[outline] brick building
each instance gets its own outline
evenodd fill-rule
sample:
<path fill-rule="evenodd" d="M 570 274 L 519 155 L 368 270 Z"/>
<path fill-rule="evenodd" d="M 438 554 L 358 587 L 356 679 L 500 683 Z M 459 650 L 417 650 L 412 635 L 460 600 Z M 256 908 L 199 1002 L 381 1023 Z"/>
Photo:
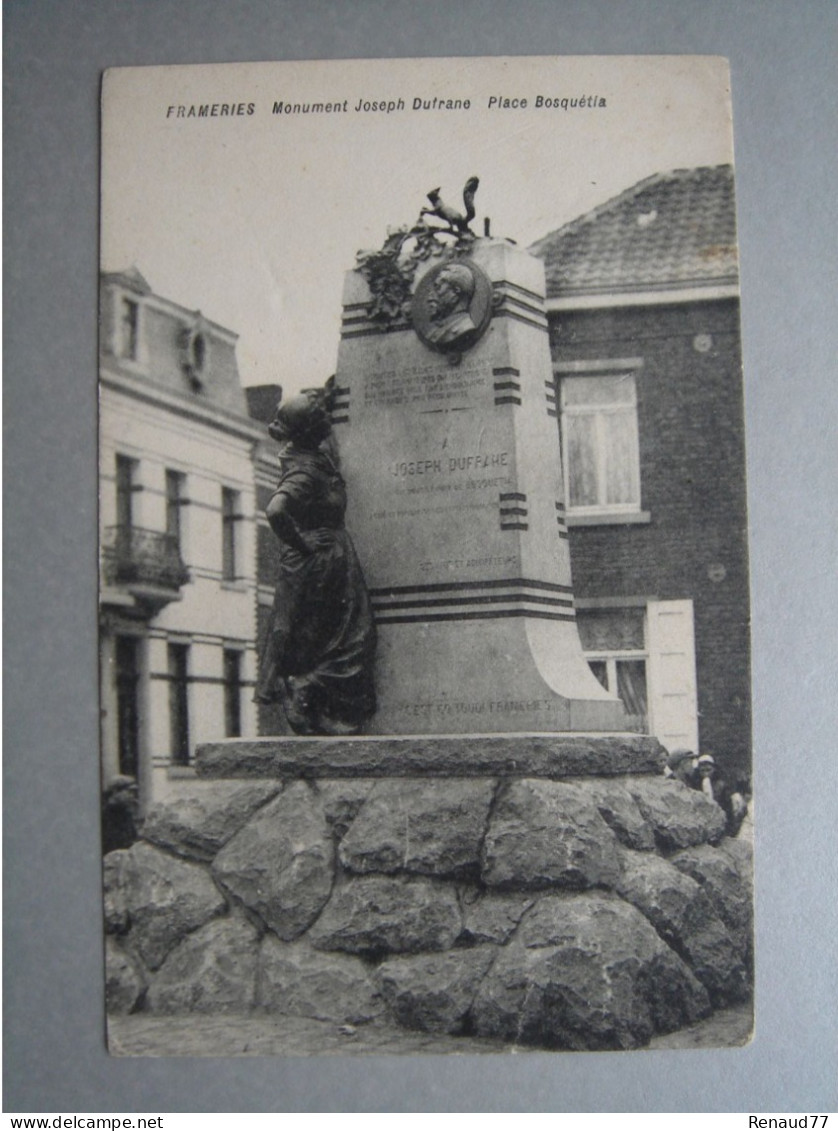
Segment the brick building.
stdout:
<path fill-rule="evenodd" d="M 749 606 L 743 410 L 733 176 L 729 165 L 657 174 L 537 242 L 530 250 L 545 262 L 557 412 L 561 433 L 574 586 L 582 645 L 598 678 L 622 697 L 636 727 L 656 734 L 668 748 L 685 747 L 712 753 L 731 776 L 750 774 Z"/>
<path fill-rule="evenodd" d="M 142 807 L 182 787 L 177 782 L 193 777 L 191 762 L 196 742 L 256 732 L 252 693 L 255 676 L 255 618 L 254 453 L 264 433 L 249 417 L 235 358 L 236 335 L 199 314 L 156 295 L 136 268 L 101 276 L 100 394 L 100 530 L 101 749 L 104 786 L 120 773 L 138 778 Z"/>

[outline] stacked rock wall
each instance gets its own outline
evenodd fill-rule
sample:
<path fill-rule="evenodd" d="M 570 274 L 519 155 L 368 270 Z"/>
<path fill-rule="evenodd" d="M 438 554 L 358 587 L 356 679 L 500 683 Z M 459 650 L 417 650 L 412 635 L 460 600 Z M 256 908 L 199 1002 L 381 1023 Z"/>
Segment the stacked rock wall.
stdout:
<path fill-rule="evenodd" d="M 724 814 L 701 794 L 652 774 L 556 778 L 505 776 L 333 778 L 198 782 L 195 797 L 158 805 L 145 820 L 142 841 L 105 857 L 108 1002 L 114 1012 L 211 1013 L 266 1011 L 356 1025 L 378 1020 L 432 1032 L 475 1034 L 503 1042 L 575 1049 L 635 1047 L 748 996 L 751 936 L 750 870 L 740 845 L 723 839 Z"/>

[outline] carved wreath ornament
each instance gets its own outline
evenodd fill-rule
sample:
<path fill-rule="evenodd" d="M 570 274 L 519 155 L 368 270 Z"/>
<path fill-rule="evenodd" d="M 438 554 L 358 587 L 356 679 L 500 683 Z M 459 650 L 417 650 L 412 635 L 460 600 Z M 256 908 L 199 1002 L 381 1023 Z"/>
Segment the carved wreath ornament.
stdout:
<path fill-rule="evenodd" d="M 370 321 L 387 329 L 401 328 L 410 322 L 412 289 L 416 272 L 420 264 L 434 258 L 444 261 L 457 259 L 469 254 L 476 237 L 467 225 L 475 214 L 473 201 L 479 178 L 471 177 L 464 188 L 464 214 L 444 204 L 439 195 L 439 188 L 427 193 L 432 207 L 423 207 L 414 225 L 390 229 L 381 248 L 377 250 L 360 250 L 356 257 L 356 268 L 365 279 L 371 292 L 366 312 Z M 431 225 L 425 216 L 434 216 L 443 221 L 445 226 Z"/>
<path fill-rule="evenodd" d="M 458 235 L 453 242 L 441 240 L 438 233 L 445 230 L 432 227 L 421 220 L 411 228 L 405 226 L 389 230 L 381 250 L 362 250 L 357 253 L 356 266 L 367 282 L 370 292 L 367 313 L 369 320 L 390 330 L 409 324 L 412 287 L 416 272 L 420 264 L 432 258 L 443 260 L 454 260 L 463 256 L 470 250 L 475 238 L 471 233 Z"/>

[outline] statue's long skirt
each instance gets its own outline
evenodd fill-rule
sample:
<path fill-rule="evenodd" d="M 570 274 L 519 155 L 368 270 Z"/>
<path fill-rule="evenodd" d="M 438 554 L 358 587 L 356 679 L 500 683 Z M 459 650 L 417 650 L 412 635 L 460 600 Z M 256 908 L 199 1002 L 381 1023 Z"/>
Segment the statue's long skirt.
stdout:
<path fill-rule="evenodd" d="M 368 594 L 355 549 L 345 529 L 320 529 L 302 534 L 308 544 L 320 546 L 309 557 L 283 545 L 271 619 L 263 648 L 256 699 L 262 703 L 287 702 L 287 677 L 293 677 L 296 689 L 308 688 L 308 698 L 316 704 L 322 731 L 330 732 L 331 724 L 357 726 L 375 711 L 373 672 L 376 635 Z"/>

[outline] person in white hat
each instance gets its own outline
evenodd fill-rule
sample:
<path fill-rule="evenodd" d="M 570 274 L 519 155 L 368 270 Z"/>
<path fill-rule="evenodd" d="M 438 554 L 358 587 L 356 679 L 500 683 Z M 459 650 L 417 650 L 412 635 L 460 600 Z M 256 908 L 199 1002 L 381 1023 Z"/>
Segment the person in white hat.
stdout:
<path fill-rule="evenodd" d="M 709 754 L 696 755 L 692 750 L 678 749 L 669 754 L 664 771 L 665 776 L 679 780 L 690 788 L 703 792 L 709 799 L 714 801 L 724 810 L 726 819 L 726 835 L 734 837 L 738 834 L 748 810 L 744 787 L 740 785 L 731 786 L 720 776 L 714 757 Z"/>

